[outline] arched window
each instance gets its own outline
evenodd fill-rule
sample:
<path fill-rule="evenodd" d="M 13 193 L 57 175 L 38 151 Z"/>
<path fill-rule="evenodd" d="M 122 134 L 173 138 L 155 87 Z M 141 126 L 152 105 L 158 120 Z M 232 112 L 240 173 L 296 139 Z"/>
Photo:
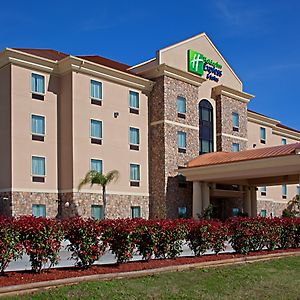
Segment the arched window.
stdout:
<path fill-rule="evenodd" d="M 213 146 L 213 108 L 211 104 L 208 100 L 201 100 L 199 104 L 199 154 L 209 153 L 214 151 Z"/>

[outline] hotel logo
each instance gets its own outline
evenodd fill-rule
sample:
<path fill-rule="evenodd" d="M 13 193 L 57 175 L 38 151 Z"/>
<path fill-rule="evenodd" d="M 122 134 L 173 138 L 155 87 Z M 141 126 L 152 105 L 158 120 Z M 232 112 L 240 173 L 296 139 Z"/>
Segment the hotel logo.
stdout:
<path fill-rule="evenodd" d="M 196 74 L 200 76 L 204 76 L 204 72 L 207 72 L 206 79 L 212 80 L 218 82 L 220 77 L 222 76 L 222 65 L 221 65 L 217 62 L 213 61 L 213 60 L 206 57 L 202 54 L 193 50 L 189 49 L 191 50 L 188 50 L 188 71 Z"/>

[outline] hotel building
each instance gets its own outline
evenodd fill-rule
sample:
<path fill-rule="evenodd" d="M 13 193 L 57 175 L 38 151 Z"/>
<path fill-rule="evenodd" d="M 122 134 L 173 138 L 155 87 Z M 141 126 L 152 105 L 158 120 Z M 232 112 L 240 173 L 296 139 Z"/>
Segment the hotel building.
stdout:
<path fill-rule="evenodd" d="M 196 217 L 212 202 L 217 217 L 225 218 L 243 211 L 253 216 L 257 214 L 279 216 L 289 200 L 299 193 L 300 155 L 300 131 L 282 125 L 279 121 L 249 110 L 247 106 L 253 96 L 244 91 L 241 81 L 208 37 L 204 33 L 157 51 L 153 59 L 134 66 L 130 66 L 98 56 L 74 56 L 53 50 L 5 48 L 0 54 L 0 167 L 0 214 L 17 216 L 24 214 L 52 217 L 65 217 L 77 215 L 99 218 L 102 210 L 102 188 L 85 186 L 82 190 L 78 190 L 79 183 L 89 169 L 97 170 L 106 173 L 111 170 L 119 170 L 120 178 L 107 187 L 107 214 L 108 218 L 129 217 L 159 218 Z"/>

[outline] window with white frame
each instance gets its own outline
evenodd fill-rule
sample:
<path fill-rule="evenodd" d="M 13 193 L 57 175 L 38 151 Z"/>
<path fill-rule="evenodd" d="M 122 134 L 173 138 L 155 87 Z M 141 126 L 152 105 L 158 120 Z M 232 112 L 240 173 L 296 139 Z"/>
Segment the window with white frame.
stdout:
<path fill-rule="evenodd" d="M 281 140 L 281 144 L 284 145 L 288 144 L 287 143 L 287 142 L 286 138 L 282 138 Z"/>
<path fill-rule="evenodd" d="M 36 156 L 32 156 L 32 168 L 31 173 L 33 182 L 44 182 L 45 180 L 44 178 L 46 174 L 45 169 L 45 158 L 43 157 Z"/>
<path fill-rule="evenodd" d="M 130 185 L 133 186 L 139 186 L 140 184 L 140 165 L 138 164 L 130 164 Z"/>
<path fill-rule="evenodd" d="M 138 114 L 139 112 L 139 93 L 134 91 L 129 91 L 129 103 L 130 113 L 133 113 Z"/>
<path fill-rule="evenodd" d="M 33 204 L 32 207 L 32 215 L 35 217 L 46 217 L 46 205 L 42 204 Z"/>
<path fill-rule="evenodd" d="M 90 83 L 90 98 L 96 100 L 102 100 L 102 83 L 98 81 L 94 80 L 91 80 Z"/>
<path fill-rule="evenodd" d="M 267 192 L 267 187 L 266 186 L 262 186 L 261 189 L 261 196 L 266 196 Z"/>
<path fill-rule="evenodd" d="M 186 99 L 184 97 L 180 96 L 178 96 L 177 99 L 177 109 L 178 117 L 183 118 L 185 118 L 186 110 Z"/>
<path fill-rule="evenodd" d="M 31 89 L 32 93 L 37 94 L 44 94 L 45 92 L 45 77 L 43 75 L 32 73 L 31 76 Z"/>
<path fill-rule="evenodd" d="M 102 205 L 91 205 L 91 217 L 96 220 L 98 220 L 102 219 L 103 209 Z"/>
<path fill-rule="evenodd" d="M 184 153 L 186 152 L 186 132 L 180 131 L 177 132 L 178 142 L 178 151 Z"/>
<path fill-rule="evenodd" d="M 266 144 L 266 128 L 262 127 L 260 127 L 260 141 L 262 144 Z"/>
<path fill-rule="evenodd" d="M 102 121 L 92 119 L 90 122 L 90 132 L 91 142 L 97 144 L 101 144 L 102 136 Z"/>
<path fill-rule="evenodd" d="M 32 135 L 44 136 L 45 134 L 45 117 L 38 115 L 32 115 L 31 118 L 31 129 Z"/>
<path fill-rule="evenodd" d="M 90 164 L 90 168 L 92 171 L 96 171 L 100 173 L 104 172 L 103 171 L 103 164 L 102 160 L 95 159 L 91 159 Z"/>
<path fill-rule="evenodd" d="M 139 150 L 140 139 L 140 135 L 139 130 L 138 128 L 130 127 L 129 130 L 129 135 L 130 149 L 133 150 Z"/>

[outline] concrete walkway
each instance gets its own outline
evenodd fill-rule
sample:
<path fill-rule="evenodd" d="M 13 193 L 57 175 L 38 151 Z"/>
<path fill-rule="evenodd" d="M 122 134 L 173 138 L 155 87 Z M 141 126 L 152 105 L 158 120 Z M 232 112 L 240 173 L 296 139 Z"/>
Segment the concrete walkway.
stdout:
<path fill-rule="evenodd" d="M 54 267 L 67 267 L 74 266 L 75 261 L 71 259 L 71 253 L 65 249 L 69 242 L 65 241 L 62 244 L 62 248 L 59 254 L 61 259 L 58 265 Z M 12 271 L 31 270 L 29 259 L 28 255 L 23 255 L 22 259 L 18 259 L 17 261 L 12 261 L 6 271 Z M 111 264 L 116 263 L 115 255 L 110 252 L 108 252 L 97 261 L 96 260 L 95 264 L 100 265 Z M 183 251 L 180 256 L 195 256 L 189 248 L 187 244 L 183 244 Z M 227 245 L 225 251 L 219 253 L 230 253 L 235 252 L 229 244 L 225 244 Z M 134 255 L 131 261 L 137 261 L 142 260 L 142 256 L 138 255 Z M 209 249 L 204 255 L 211 254 L 215 253 Z"/>

